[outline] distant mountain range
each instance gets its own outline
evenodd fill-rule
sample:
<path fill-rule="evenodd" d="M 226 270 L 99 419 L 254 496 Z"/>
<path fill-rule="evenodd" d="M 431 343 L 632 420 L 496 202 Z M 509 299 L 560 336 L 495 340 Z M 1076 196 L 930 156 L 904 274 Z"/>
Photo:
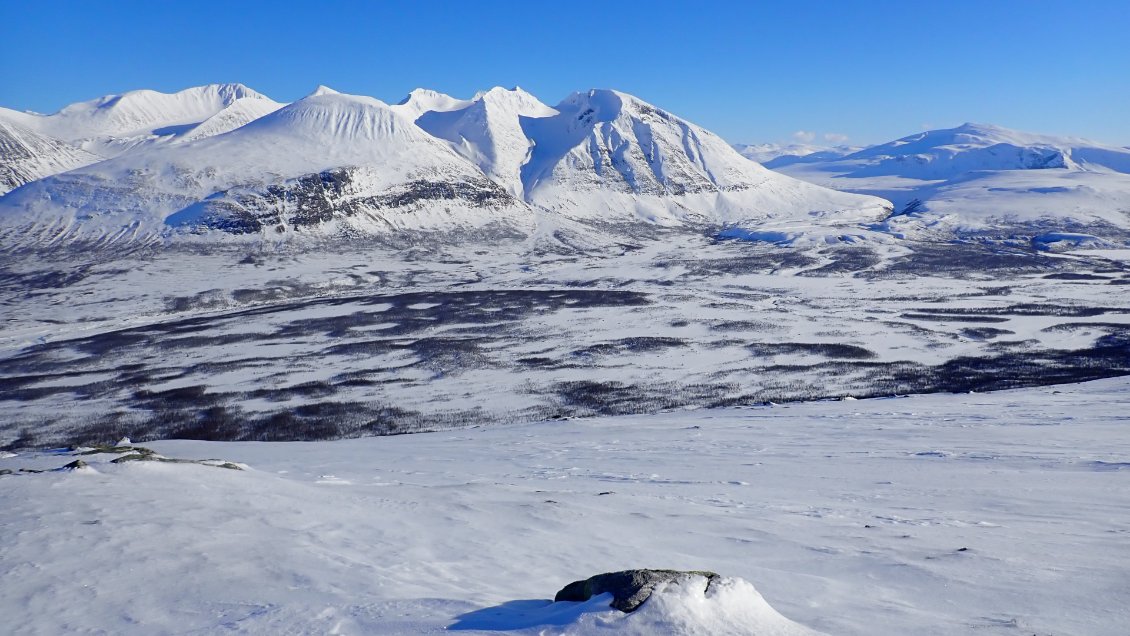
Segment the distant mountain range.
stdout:
<path fill-rule="evenodd" d="M 828 160 L 838 158 L 862 150 L 864 146 L 824 146 L 809 144 L 787 144 L 764 143 L 760 144 L 734 144 L 734 147 L 742 156 L 767 166 L 771 161 L 779 165 L 801 161 Z"/>
<path fill-rule="evenodd" d="M 173 94 L 137 91 L 72 105 L 51 116 L 0 111 L 0 121 L 35 134 L 43 150 L 38 171 L 9 179 L 17 188 L 0 199 L 0 230 L 9 242 L 65 242 L 69 239 L 129 240 L 184 235 L 286 237 L 294 235 L 384 235 L 397 232 L 481 232 L 501 236 L 553 235 L 565 226 L 608 235 L 612 228 L 702 226 L 799 220 L 806 225 L 829 226 L 879 220 L 889 212 L 889 204 L 877 198 L 842 193 L 783 176 L 745 159 L 718 136 L 633 96 L 607 89 L 574 93 L 552 108 L 521 89 L 491 89 L 464 100 L 420 89 L 395 105 L 322 87 L 300 100 L 283 106 L 239 84 L 197 87 Z"/>
<path fill-rule="evenodd" d="M 897 235 L 971 236 L 991 239 L 1030 238 L 1040 247 L 1067 247 L 1080 245 L 1123 244 L 1130 240 L 1130 150 L 1081 139 L 1026 133 L 989 125 L 967 123 L 955 128 L 923 132 L 846 154 L 814 152 L 803 155 L 784 154 L 765 161 L 765 166 L 791 176 L 842 191 L 875 195 L 893 202 L 895 212 L 881 228 Z"/>
<path fill-rule="evenodd" d="M 292 104 L 281 104 L 239 83 L 195 87 L 171 94 L 140 90 L 74 104 L 48 116 L 0 108 L 0 195 L 0 243 L 10 245 L 64 244 L 71 240 L 154 240 L 189 236 L 228 240 L 233 237 L 287 240 L 301 236 L 403 236 L 418 232 L 447 234 L 456 241 L 475 236 L 561 240 L 566 234 L 612 240 L 657 228 L 729 228 L 727 236 L 783 242 L 804 236 L 819 242 L 866 238 L 971 236 L 994 240 L 1026 240 L 1070 246 L 1130 242 L 1130 150 L 1079 139 L 1030 134 L 976 123 L 921 133 L 869 148 L 763 144 L 730 146 L 716 135 L 636 97 L 613 90 L 578 91 L 551 108 L 522 89 L 493 88 L 463 100 L 420 88 L 395 105 L 322 87 Z"/>

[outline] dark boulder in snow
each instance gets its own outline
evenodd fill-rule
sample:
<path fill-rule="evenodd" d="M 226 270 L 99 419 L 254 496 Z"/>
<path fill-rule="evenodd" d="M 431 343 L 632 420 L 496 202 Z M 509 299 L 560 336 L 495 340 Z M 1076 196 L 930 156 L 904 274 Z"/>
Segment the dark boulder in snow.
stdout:
<path fill-rule="evenodd" d="M 572 582 L 559 591 L 554 598 L 555 602 L 565 601 L 582 602 L 599 595 L 609 593 L 613 595 L 612 607 L 626 613 L 633 612 L 648 599 L 659 584 L 697 576 L 705 577 L 708 581 L 707 587 L 719 574 L 706 571 L 687 571 L 644 569 L 635 569 L 623 571 L 599 574 L 584 580 Z"/>

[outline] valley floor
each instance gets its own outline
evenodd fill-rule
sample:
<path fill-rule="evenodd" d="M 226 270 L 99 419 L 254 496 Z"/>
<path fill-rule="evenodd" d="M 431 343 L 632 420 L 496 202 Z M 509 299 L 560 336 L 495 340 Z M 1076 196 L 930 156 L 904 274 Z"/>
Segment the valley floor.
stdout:
<path fill-rule="evenodd" d="M 1130 379 L 1116 378 L 1087 383 L 979 394 L 952 394 L 608 417 L 352 440 L 300 443 L 165 441 L 146 444 L 169 458 L 218 458 L 246 465 L 242 472 L 204 465 L 148 462 L 108 463 L 115 455 L 87 455 L 88 469 L 31 473 L 20 469 L 55 469 L 75 459 L 70 452 L 23 452 L 0 459 L 0 515 L 0 611 L 4 630 L 22 634 L 302 633 L 391 634 L 515 628 L 517 633 L 601 633 L 614 629 L 643 631 L 638 613 L 624 618 L 595 607 L 548 609 L 549 598 L 566 583 L 600 572 L 635 567 L 709 569 L 751 581 L 781 615 L 828 634 L 1122 635 L 1130 621 L 1130 434 Z M 710 633 L 688 606 L 681 622 L 648 624 L 652 628 Z"/>
<path fill-rule="evenodd" d="M 793 247 L 742 241 L 717 241 L 704 234 L 677 232 L 634 242 L 556 253 L 535 242 L 390 249 L 361 243 L 332 246 L 245 246 L 179 247 L 123 254 L 115 250 L 62 249 L 42 254 L 0 254 L 0 408 L 0 450 L 110 442 L 120 438 L 246 441 L 312 440 L 604 415 L 641 414 L 686 407 L 719 407 L 832 398 L 991 390 L 1074 382 L 1130 374 L 1130 251 L 1047 253 L 1027 245 L 872 241 Z"/>

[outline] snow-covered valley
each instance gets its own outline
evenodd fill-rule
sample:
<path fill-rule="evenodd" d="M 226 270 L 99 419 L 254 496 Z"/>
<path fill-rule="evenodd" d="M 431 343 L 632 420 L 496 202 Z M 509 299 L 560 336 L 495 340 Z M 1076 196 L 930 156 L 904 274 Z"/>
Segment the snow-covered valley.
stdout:
<path fill-rule="evenodd" d="M 1130 150 L 971 124 L 868 148 L 730 146 L 715 134 L 623 91 L 576 91 L 551 107 L 521 89 L 490 89 L 465 100 L 420 88 L 397 104 L 323 87 L 287 105 L 235 83 L 167 93 L 135 91 L 74 104 L 51 116 L 0 109 L 0 225 L 0 573 L 0 624 L 21 634 L 114 633 L 396 634 L 506 631 L 523 634 L 1122 634 L 1130 588 L 1127 408 L 1130 362 Z M 602 595 L 581 603 L 548 601 L 564 584 L 603 572 L 643 567 L 713 570 L 725 578 L 683 578 L 660 588 L 635 614 L 621 614 Z M 123 437 L 144 448 L 111 447 Z"/>
<path fill-rule="evenodd" d="M 507 243 L 481 246 L 478 254 L 443 245 L 415 250 L 383 250 L 370 245 L 350 250 L 155 250 L 74 269 L 70 259 L 45 270 L 43 261 L 7 261 L 1 302 L 6 311 L 0 397 L 7 414 L 0 431 L 3 444 L 17 446 L 178 437 L 213 439 L 317 439 L 569 417 L 829 398 L 995 389 L 1077 381 L 1130 373 L 1130 305 L 1122 292 L 1130 277 L 1125 251 L 1063 254 L 980 245 L 876 244 L 797 247 L 672 233 L 643 242 L 588 252 L 539 253 Z"/>

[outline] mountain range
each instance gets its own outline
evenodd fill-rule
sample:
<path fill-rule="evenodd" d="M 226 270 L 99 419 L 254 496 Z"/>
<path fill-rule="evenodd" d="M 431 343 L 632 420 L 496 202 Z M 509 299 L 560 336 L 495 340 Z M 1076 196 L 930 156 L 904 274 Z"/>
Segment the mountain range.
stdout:
<path fill-rule="evenodd" d="M 770 171 L 744 158 L 718 136 L 633 96 L 610 90 L 578 91 L 552 108 L 521 89 L 492 89 L 463 100 L 419 89 L 394 106 L 371 97 L 342 94 L 324 87 L 293 103 L 283 106 L 239 84 L 198 87 L 172 94 L 138 91 L 71 105 L 52 116 L 0 111 L 0 120 L 53 141 L 52 150 L 76 155 L 54 163 L 62 172 L 46 166 L 0 200 L 0 226 L 19 241 L 202 235 L 294 236 L 295 232 L 320 235 L 377 235 L 395 231 L 488 231 L 495 235 L 525 236 L 562 227 L 712 226 L 773 221 L 835 226 L 884 218 L 890 205 L 880 199 L 836 192 Z"/>
<path fill-rule="evenodd" d="M 865 146 L 852 146 L 846 145 L 826 146 L 804 143 L 781 144 L 775 143 L 762 143 L 758 144 L 733 144 L 734 149 L 747 158 L 767 166 L 771 161 L 777 165 L 802 161 L 827 160 L 841 157 L 862 150 Z"/>
<path fill-rule="evenodd" d="M 1050 241 L 1066 246 L 1127 242 L 1130 232 L 1130 150 L 1080 139 L 1031 134 L 978 123 L 924 132 L 870 147 L 759 144 L 731 146 L 705 129 L 624 92 L 602 89 L 576 92 L 552 107 L 520 88 L 492 88 L 465 100 L 419 88 L 395 105 L 321 86 L 301 100 L 284 105 L 240 84 L 216 84 L 168 94 L 143 89 L 73 104 L 49 116 L 0 108 L 0 195 L 0 241 L 13 246 L 85 240 L 152 240 L 194 236 L 222 240 L 235 236 L 289 240 L 297 236 L 398 236 L 419 232 L 500 237 L 633 236 L 649 228 L 729 228 L 724 236 L 779 242 L 805 236 L 820 242 L 866 237 L 964 237 Z"/>

